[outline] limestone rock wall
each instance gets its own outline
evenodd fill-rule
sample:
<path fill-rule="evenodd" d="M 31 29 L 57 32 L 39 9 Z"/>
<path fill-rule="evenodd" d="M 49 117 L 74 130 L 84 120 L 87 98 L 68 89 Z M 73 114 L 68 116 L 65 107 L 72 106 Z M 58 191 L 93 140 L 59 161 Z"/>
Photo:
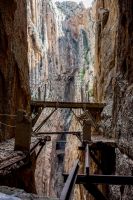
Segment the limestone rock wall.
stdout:
<path fill-rule="evenodd" d="M 72 135 L 71 135 L 67 137 L 67 145 L 65 151 L 65 162 L 64 169 L 65 173 L 69 173 L 74 164 L 77 159 L 79 160 L 79 166 L 80 164 L 79 172 L 77 173 L 82 174 L 84 173 L 84 165 L 85 161 L 84 152 L 79 150 L 78 149 L 79 146 L 81 146 L 81 142 L 76 136 Z M 88 192 L 86 191 L 82 185 L 75 185 L 73 196 L 73 200 L 86 200 L 88 196 Z M 82 127 L 81 125 L 76 119 L 74 115 L 72 115 L 71 125 L 69 130 L 72 131 L 82 131 Z M 83 112 L 80 110 L 76 110 L 74 111 L 77 116 L 81 114 Z"/>
<path fill-rule="evenodd" d="M 2 150 L 2 142 L 0 145 L 1 148 L 0 153 L 3 157 L 1 157 L 0 161 L 1 165 L 4 157 L 4 161 L 5 160 L 12 157 L 12 153 L 14 148 L 14 143 L 11 149 L 10 142 L 12 139 L 7 141 L 7 139 L 13 138 L 15 134 L 16 117 L 15 119 L 14 115 L 16 115 L 18 109 L 23 109 L 28 112 L 30 112 L 30 98 L 29 75 L 28 53 L 27 30 L 27 0 L 1 0 L 0 3 L 0 142 L 4 141 L 6 145 Z M 15 168 L 12 174 L 8 167 L 9 173 L 7 176 L 4 172 L 0 180 L 0 185 L 7 185 L 24 188 L 31 192 L 35 192 L 35 187 L 34 189 L 30 186 L 29 181 L 34 185 L 34 173 L 33 168 L 30 167 L 18 170 L 16 164 Z M 8 152 L 8 154 L 5 153 Z"/>
<path fill-rule="evenodd" d="M 93 24 L 87 25 L 89 24 L 90 12 L 89 10 L 85 9 L 83 5 L 70 2 L 57 3 L 55 4 L 50 1 L 36 1 L 28 1 L 28 34 L 29 54 L 30 76 L 30 80 L 31 92 L 32 98 L 37 99 L 52 98 L 56 100 L 63 100 L 65 93 L 67 93 L 64 89 L 64 85 L 67 85 L 70 79 L 72 80 L 77 71 L 78 80 L 79 84 L 80 89 L 86 76 L 93 77 L 93 70 L 92 65 L 94 61 L 93 54 L 90 49 L 92 44 L 94 47 L 94 35 L 92 32 L 88 33 L 90 26 L 93 26 Z M 87 81 L 87 77 L 83 87 L 86 88 L 86 97 L 89 92 L 89 84 L 92 89 L 92 82 Z M 55 83 L 60 83 L 60 87 Z M 69 100 L 73 98 L 70 96 Z M 73 11 L 72 13 L 71 8 Z"/>
<path fill-rule="evenodd" d="M 29 103 L 30 97 L 28 69 L 28 58 L 27 54 L 28 50 L 27 35 L 27 6 L 26 1 L 22 0 L 18 1 L 12 0 L 8 1 L 2 0 L 0 2 L 0 114 L 16 114 L 17 109 L 22 108 L 29 111 Z M 10 127 L 0 124 L 0 141 L 14 136 L 14 128 Z M 15 125 L 15 120 L 7 116 L 0 116 L 0 122 L 10 125 Z"/>
<path fill-rule="evenodd" d="M 30 82 L 32 99 L 56 101 L 88 101 L 92 95 L 92 89 L 93 85 L 92 81 L 93 77 L 94 41 L 94 36 L 93 32 L 89 32 L 90 26 L 93 31 L 93 23 L 90 23 L 91 10 L 84 8 L 83 4 L 77 4 L 73 2 L 54 3 L 51 1 L 33 0 L 28 2 L 28 42 L 30 73 Z M 41 154 L 37 161 L 36 176 L 36 187 L 38 193 L 48 196 L 59 196 L 63 185 L 63 179 L 61 175 L 64 169 L 64 158 L 57 156 L 56 147 L 56 143 L 60 138 L 56 136 L 52 136 L 52 142 L 48 144 Z M 70 111 L 59 109 L 43 127 L 40 131 L 65 131 L 69 130 L 71 117 L 72 115 Z M 49 113 L 49 109 L 44 109 L 42 114 L 36 125 L 44 119 Z M 69 161 L 66 167 L 71 167 L 73 160 Z M 73 143 L 77 144 L 76 138 Z M 68 146 L 69 140 L 67 144 Z"/>
<path fill-rule="evenodd" d="M 118 145 L 118 149 L 116 149 L 116 174 L 127 175 L 132 175 L 133 167 L 133 149 L 132 145 L 133 141 L 133 126 L 132 128 L 133 120 L 133 114 L 132 110 L 133 102 L 133 74 L 132 61 L 133 53 L 132 48 L 133 28 L 133 15 L 132 11 L 133 7 L 133 3 L 131 0 L 123 1 L 113 0 L 111 1 L 97 0 L 97 4 L 96 7 L 97 11 L 96 18 L 97 22 L 96 39 L 96 57 L 95 72 L 96 76 L 95 93 L 96 97 L 99 102 L 104 101 L 107 103 L 103 113 L 103 122 L 105 130 L 105 135 L 108 137 L 112 137 L 116 139 Z M 114 186 L 115 187 L 110 187 L 110 199 L 133 199 L 133 188 L 126 186 L 122 188 Z"/>
<path fill-rule="evenodd" d="M 89 43 L 88 48 L 88 56 L 85 56 L 87 50 L 86 46 L 88 41 L 84 41 L 84 45 L 80 45 L 80 58 L 79 60 L 80 64 L 79 73 L 78 71 L 75 77 L 75 91 L 74 100 L 77 101 L 87 101 L 93 102 L 95 101 L 93 92 L 94 72 L 94 64 L 95 42 L 95 25 L 96 27 L 95 18 L 95 9 L 96 5 L 94 1 L 92 8 L 87 9 L 84 13 L 82 18 L 80 14 L 73 17 L 70 21 L 75 20 L 74 23 L 72 24 L 76 24 L 75 21 L 76 21 L 80 30 L 82 29 L 81 20 L 84 20 L 85 28 Z M 65 151 L 65 162 L 64 169 L 66 173 L 69 173 L 76 159 L 79 159 L 80 163 L 79 161 L 80 166 L 79 173 L 83 174 L 84 172 L 84 165 L 85 161 L 84 152 L 77 149 L 80 145 L 81 147 L 81 142 L 77 137 L 72 135 L 67 137 L 67 143 Z M 92 199 L 92 197 L 85 189 L 82 185 L 76 185 L 74 190 L 73 199 L 76 200 L 83 200 Z M 80 123 L 76 120 L 75 116 L 72 113 L 72 117 L 70 126 L 69 130 L 72 131 L 81 131 L 82 133 L 83 128 Z M 76 115 L 78 116 L 83 113 L 83 112 L 82 108 L 81 110 L 73 110 Z"/>

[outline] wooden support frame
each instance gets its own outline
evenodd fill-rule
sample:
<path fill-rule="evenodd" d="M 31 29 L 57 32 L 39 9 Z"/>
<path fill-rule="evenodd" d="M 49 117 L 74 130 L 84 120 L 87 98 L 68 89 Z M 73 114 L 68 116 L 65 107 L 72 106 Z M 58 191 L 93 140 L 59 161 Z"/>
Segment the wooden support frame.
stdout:
<path fill-rule="evenodd" d="M 78 138 L 81 143 L 82 141 L 81 136 L 81 132 L 79 131 L 75 132 L 75 131 L 72 132 L 71 130 L 70 132 L 64 131 L 60 132 L 62 131 L 58 132 L 39 132 L 35 133 L 37 135 L 64 135 L 62 134 L 67 135 L 73 135 L 77 137 Z M 34 131 L 33 133 L 34 135 Z"/>
<path fill-rule="evenodd" d="M 85 119 L 83 122 L 83 142 L 87 143 L 91 142 L 91 125 L 89 121 L 88 123 Z"/>
<path fill-rule="evenodd" d="M 99 128 L 95 119 L 92 115 L 90 111 L 88 110 L 84 110 L 84 113 L 83 114 L 86 120 L 88 120 L 86 119 L 90 120 L 91 126 L 93 126 L 97 132 L 98 130 L 99 132 Z"/>
<path fill-rule="evenodd" d="M 93 135 L 91 139 L 92 139 L 89 143 L 88 141 L 88 143 L 91 150 L 96 150 L 94 149 L 99 150 L 100 150 L 110 147 L 115 149 L 116 147 L 117 149 L 117 145 L 115 141 L 105 142 L 107 141 L 97 141 L 93 140 L 93 139 Z M 83 151 L 85 151 L 85 144 L 84 143 L 86 142 L 83 141 L 82 145 L 78 147 L 78 150 Z"/>
<path fill-rule="evenodd" d="M 1 162 L 0 169 L 1 170 L 7 170 L 5 169 L 9 168 L 15 164 L 19 163 L 19 162 L 23 161 L 24 162 L 23 166 L 24 165 L 30 162 L 30 157 L 34 152 L 35 150 L 39 145 L 44 146 L 47 141 L 51 141 L 51 137 L 50 136 L 46 136 L 46 137 L 39 139 L 40 140 L 36 139 L 38 140 L 35 144 L 30 150 L 29 153 L 27 153 L 19 158 L 15 160 L 12 161 L 14 162 L 11 162 L 5 165 L 2 163 Z M 37 154 L 38 157 L 38 153 L 42 152 L 39 150 Z M 41 149 L 42 151 L 42 148 Z"/>
<path fill-rule="evenodd" d="M 33 131 L 34 133 L 38 132 L 47 121 L 54 113 L 57 109 L 56 107 L 55 109 L 41 122 L 40 125 Z"/>
<path fill-rule="evenodd" d="M 39 146 L 41 146 L 39 150 L 36 155 L 36 159 L 37 159 L 42 150 L 46 143 L 46 141 L 52 141 L 51 140 L 51 136 L 50 138 L 48 135 L 47 140 L 45 140 L 45 139 L 40 142 Z"/>
<path fill-rule="evenodd" d="M 31 117 L 25 112 L 27 111 L 22 110 L 18 110 L 17 113 L 17 118 L 15 134 L 15 143 L 14 150 L 16 151 L 29 152 L 30 150 L 31 137 L 32 127 L 32 122 Z"/>
<path fill-rule="evenodd" d="M 37 135 L 48 135 L 46 134 L 51 135 L 64 135 L 62 134 L 70 135 L 74 135 L 78 136 L 76 135 L 80 136 L 81 134 L 81 132 L 79 131 L 59 131 L 55 132 L 38 132 Z"/>
<path fill-rule="evenodd" d="M 31 101 L 31 106 L 34 107 L 42 107 L 57 108 L 67 108 L 82 109 L 80 108 L 84 109 L 84 108 L 94 111 L 100 111 L 100 113 L 103 109 L 105 105 L 106 104 L 100 103 L 93 103 L 83 102 L 85 103 L 81 102 L 57 102 L 51 101 L 53 102 L 49 101 Z"/>
<path fill-rule="evenodd" d="M 33 128 L 39 118 L 43 110 L 43 108 L 39 107 L 41 108 L 36 109 L 38 110 L 36 115 L 35 116 L 32 120 L 32 126 Z"/>

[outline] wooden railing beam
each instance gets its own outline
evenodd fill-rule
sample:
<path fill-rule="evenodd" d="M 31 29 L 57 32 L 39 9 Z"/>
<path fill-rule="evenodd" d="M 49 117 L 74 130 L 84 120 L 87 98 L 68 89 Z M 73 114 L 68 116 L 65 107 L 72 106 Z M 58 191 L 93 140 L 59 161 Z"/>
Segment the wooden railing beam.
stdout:
<path fill-rule="evenodd" d="M 86 108 L 86 109 L 98 111 L 102 111 L 105 105 L 106 104 L 100 103 L 96 103 L 80 102 L 56 102 L 52 101 L 54 102 L 48 101 L 31 101 L 31 106 L 36 107 L 42 107 L 46 108 L 44 107 L 55 108 L 71 108 L 78 109 L 82 108 L 82 109 Z"/>

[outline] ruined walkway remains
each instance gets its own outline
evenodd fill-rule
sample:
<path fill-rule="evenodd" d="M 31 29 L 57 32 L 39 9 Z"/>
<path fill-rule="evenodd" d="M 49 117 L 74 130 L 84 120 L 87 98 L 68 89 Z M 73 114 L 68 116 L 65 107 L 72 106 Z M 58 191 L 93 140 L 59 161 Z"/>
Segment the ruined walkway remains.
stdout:
<path fill-rule="evenodd" d="M 97 200 L 107 200 L 107 199 L 97 185 L 133 185 L 133 176 L 125 176 L 113 175 L 113 168 L 115 164 L 115 149 L 117 145 L 114 139 L 108 139 L 103 136 L 104 130 L 103 128 L 99 126 L 100 116 L 105 104 L 95 103 L 71 102 L 61 102 L 39 101 L 31 101 L 31 113 L 33 117 L 32 119 L 23 111 L 18 110 L 17 116 L 16 133 L 15 138 L 14 153 L 9 160 L 8 158 L 0 162 L 0 175 L 7 170 L 12 168 L 16 164 L 21 163 L 21 166 L 28 164 L 30 160 L 31 155 L 36 151 L 36 159 L 43 148 L 45 144 L 51 140 L 51 135 L 68 135 L 72 134 L 80 140 L 81 146 L 77 147 L 78 150 L 83 152 L 85 160 L 83 166 L 84 164 L 84 173 L 80 174 L 78 173 L 80 165 L 80 161 L 75 159 L 73 167 L 68 174 L 63 174 L 65 182 L 63 190 L 60 197 L 60 200 L 68 200 L 71 198 L 75 184 L 82 184 L 87 191 Z M 82 131 L 72 132 L 65 131 L 59 132 L 38 132 L 41 128 L 53 114 L 59 108 L 70 109 L 78 122 L 82 125 Z M 33 132 L 32 128 L 37 121 L 42 112 L 46 108 L 52 108 L 54 109 L 37 127 Z M 90 160 L 91 158 L 101 171 L 101 174 L 91 174 Z M 56 150 L 62 150 L 61 153 L 65 153 L 65 141 L 57 141 Z M 74 109 L 82 109 L 84 113 L 79 116 L 75 115 Z M 96 152 L 101 155 L 101 159 L 99 160 Z M 36 138 L 32 144 L 32 137 Z M 23 153 L 16 155 L 16 153 L 21 151 Z M 38 152 L 36 149 L 39 147 Z M 94 134 L 94 129 L 96 134 Z"/>

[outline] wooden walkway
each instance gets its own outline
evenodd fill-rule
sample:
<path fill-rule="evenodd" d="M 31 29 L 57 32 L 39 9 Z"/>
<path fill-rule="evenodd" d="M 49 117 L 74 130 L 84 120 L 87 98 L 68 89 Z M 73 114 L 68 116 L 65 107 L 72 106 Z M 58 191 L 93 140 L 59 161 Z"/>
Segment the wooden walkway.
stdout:
<path fill-rule="evenodd" d="M 31 140 L 30 150 L 29 152 L 15 151 L 14 150 L 14 145 L 15 141 L 14 139 L 10 139 L 2 143 L 0 147 L 0 176 L 3 176 L 7 174 L 11 171 L 16 168 L 20 168 L 20 167 L 29 163 L 30 161 L 30 157 L 35 151 L 38 146 L 39 148 L 37 155 L 36 153 L 36 158 L 37 158 L 39 154 L 46 142 L 51 140 L 50 136 L 45 136 L 47 137 L 40 138 L 32 137 Z"/>
<path fill-rule="evenodd" d="M 81 146 L 76 148 L 83 151 L 85 160 L 84 167 L 85 165 L 85 174 L 78 174 L 79 165 L 79 161 L 75 159 L 75 165 L 71 170 L 69 174 L 64 174 L 66 182 L 61 195 L 60 200 L 69 200 L 75 184 L 82 184 L 89 193 L 97 200 L 107 200 L 107 199 L 99 188 L 96 184 L 129 185 L 133 185 L 133 176 L 122 176 L 112 175 L 112 171 L 114 166 L 115 160 L 115 149 L 117 145 L 114 139 L 108 139 L 102 136 L 103 131 L 98 122 L 100 119 L 100 114 L 104 108 L 105 104 L 99 103 L 77 102 L 62 102 L 40 101 L 31 101 L 31 111 L 33 112 L 34 118 L 32 121 L 32 126 L 34 126 L 44 108 L 55 108 L 39 125 L 32 133 L 35 137 L 42 136 L 44 137 L 44 139 L 40 139 L 31 146 L 28 154 L 23 154 L 19 155 L 19 152 L 14 152 L 14 155 L 12 156 L 8 153 L 4 160 L 0 160 L 0 175 L 2 174 L 3 170 L 8 169 L 15 164 L 20 162 L 27 163 L 30 157 L 35 150 L 37 146 L 41 146 L 36 156 L 38 156 L 46 142 L 51 140 L 51 135 L 62 135 L 64 134 L 69 135 L 71 134 L 76 136 L 81 142 Z M 39 132 L 40 128 L 42 127 L 58 108 L 65 109 L 70 109 L 74 115 L 76 119 L 80 124 L 83 130 L 75 132 L 59 131 L 55 132 Z M 56 144 L 57 156 L 65 153 L 65 147 L 66 141 L 59 140 Z M 93 161 L 101 171 L 102 174 L 90 174 L 90 159 L 94 160 Z M 82 109 L 84 113 L 78 116 L 74 113 L 72 109 Z M 21 134 L 25 133 L 25 124 L 24 120 L 23 125 L 24 130 L 22 132 L 22 128 L 20 125 Z M 102 157 L 99 162 L 99 157 L 97 157 L 96 152 Z M 28 134 L 31 135 L 31 129 L 26 129 L 26 130 L 30 130 Z M 2 149 L 0 148 L 1 153 Z M 94 130 L 94 132 L 91 131 Z"/>

